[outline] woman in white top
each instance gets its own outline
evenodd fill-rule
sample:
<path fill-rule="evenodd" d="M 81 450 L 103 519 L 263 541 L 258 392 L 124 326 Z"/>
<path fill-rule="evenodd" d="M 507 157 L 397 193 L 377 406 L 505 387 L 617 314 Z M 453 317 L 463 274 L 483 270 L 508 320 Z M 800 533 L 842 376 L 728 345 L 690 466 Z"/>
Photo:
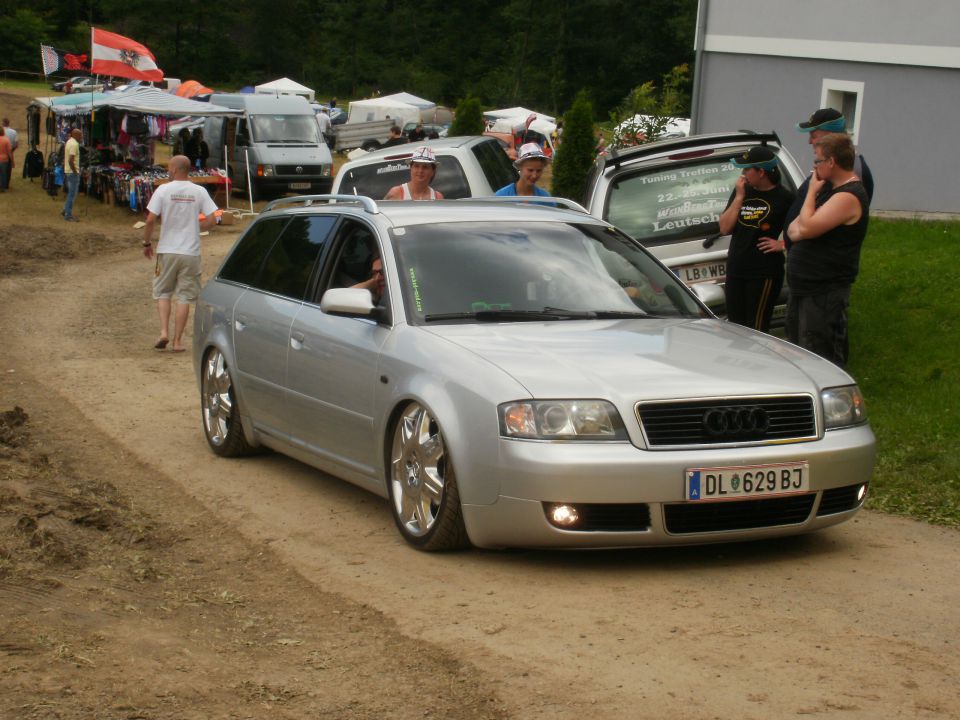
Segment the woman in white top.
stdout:
<path fill-rule="evenodd" d="M 422 145 L 416 149 L 408 162 L 410 169 L 410 182 L 392 187 L 384 198 L 386 200 L 436 200 L 443 199 L 442 193 L 433 189 L 430 185 L 436 174 L 438 163 L 431 148 Z"/>

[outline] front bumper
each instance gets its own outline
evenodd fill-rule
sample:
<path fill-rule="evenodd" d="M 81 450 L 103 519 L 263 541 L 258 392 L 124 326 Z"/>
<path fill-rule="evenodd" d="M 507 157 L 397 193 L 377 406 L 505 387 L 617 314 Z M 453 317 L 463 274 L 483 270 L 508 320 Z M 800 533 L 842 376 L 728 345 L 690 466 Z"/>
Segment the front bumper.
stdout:
<path fill-rule="evenodd" d="M 862 498 L 855 498 L 856 487 L 869 484 L 874 462 L 875 440 L 869 425 L 829 432 L 819 441 L 770 446 L 678 451 L 645 451 L 626 443 L 554 443 L 501 440 L 497 468 L 487 467 L 482 475 L 500 479 L 499 495 L 492 504 L 463 504 L 464 518 L 471 541 L 479 547 L 620 547 L 728 542 L 789 535 L 820 529 L 850 519 L 862 505 Z M 779 516 L 778 503 L 765 502 L 767 498 L 743 501 L 736 519 L 715 525 L 721 529 L 670 531 L 680 525 L 671 506 L 686 514 L 692 505 L 717 507 L 724 503 L 686 502 L 684 476 L 687 468 L 769 464 L 800 461 L 809 463 L 810 489 Z M 650 520 L 645 528 L 619 531 L 560 529 L 547 522 L 545 503 L 617 505 L 647 505 Z M 852 502 L 820 507 L 826 490 L 831 500 L 848 492 L 850 488 Z"/>

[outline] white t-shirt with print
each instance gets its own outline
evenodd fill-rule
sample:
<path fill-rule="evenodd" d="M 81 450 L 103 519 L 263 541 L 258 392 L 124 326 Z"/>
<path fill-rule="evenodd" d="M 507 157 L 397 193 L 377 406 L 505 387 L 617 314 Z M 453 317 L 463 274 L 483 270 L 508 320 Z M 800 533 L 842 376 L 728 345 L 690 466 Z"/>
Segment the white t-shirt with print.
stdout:
<path fill-rule="evenodd" d="M 161 225 L 159 241 L 156 252 L 189 255 L 200 255 L 199 214 L 209 215 L 217 210 L 217 206 L 204 188 L 188 181 L 172 181 L 158 187 L 153 194 L 147 206 L 148 211 L 160 217 Z"/>

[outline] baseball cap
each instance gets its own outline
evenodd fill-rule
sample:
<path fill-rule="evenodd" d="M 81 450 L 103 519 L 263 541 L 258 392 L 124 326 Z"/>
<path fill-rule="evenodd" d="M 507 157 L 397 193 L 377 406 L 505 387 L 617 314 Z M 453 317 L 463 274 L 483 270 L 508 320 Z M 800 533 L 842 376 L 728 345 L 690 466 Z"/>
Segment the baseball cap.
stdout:
<path fill-rule="evenodd" d="M 846 127 L 844 115 L 837 110 L 832 108 L 822 108 L 814 112 L 807 121 L 798 123 L 796 127 L 800 132 L 811 132 L 815 130 L 821 130 L 829 132 L 844 132 Z"/>
<path fill-rule="evenodd" d="M 408 164 L 421 163 L 437 165 L 438 163 L 432 149 L 426 146 L 420 146 L 414 150 L 413 155 L 407 160 Z"/>
<path fill-rule="evenodd" d="M 515 167 L 519 168 L 522 163 L 527 160 L 534 159 L 542 160 L 549 163 L 551 158 L 547 157 L 538 143 L 530 142 L 522 145 L 519 150 L 517 158 L 514 162 Z"/>
<path fill-rule="evenodd" d="M 766 170 L 772 170 L 776 168 L 778 163 L 777 157 L 770 148 L 762 145 L 752 147 L 747 151 L 731 159 L 731 163 L 736 167 L 741 168 L 758 168 Z"/>

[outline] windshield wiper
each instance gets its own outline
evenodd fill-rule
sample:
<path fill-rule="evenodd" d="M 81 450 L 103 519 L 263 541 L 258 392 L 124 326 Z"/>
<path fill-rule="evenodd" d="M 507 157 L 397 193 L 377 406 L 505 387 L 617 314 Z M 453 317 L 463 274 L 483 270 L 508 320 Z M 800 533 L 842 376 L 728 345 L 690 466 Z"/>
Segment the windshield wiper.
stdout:
<path fill-rule="evenodd" d="M 662 317 L 640 310 L 629 311 L 613 310 L 595 310 L 594 313 L 596 317 L 600 319 L 641 318 L 651 318 Z"/>
<path fill-rule="evenodd" d="M 470 319 L 482 322 L 565 320 L 596 319 L 597 314 L 592 311 L 565 310 L 557 308 L 546 307 L 541 310 L 490 309 L 471 312 L 432 314 L 425 316 L 424 321 L 429 322 L 459 319 Z"/>

